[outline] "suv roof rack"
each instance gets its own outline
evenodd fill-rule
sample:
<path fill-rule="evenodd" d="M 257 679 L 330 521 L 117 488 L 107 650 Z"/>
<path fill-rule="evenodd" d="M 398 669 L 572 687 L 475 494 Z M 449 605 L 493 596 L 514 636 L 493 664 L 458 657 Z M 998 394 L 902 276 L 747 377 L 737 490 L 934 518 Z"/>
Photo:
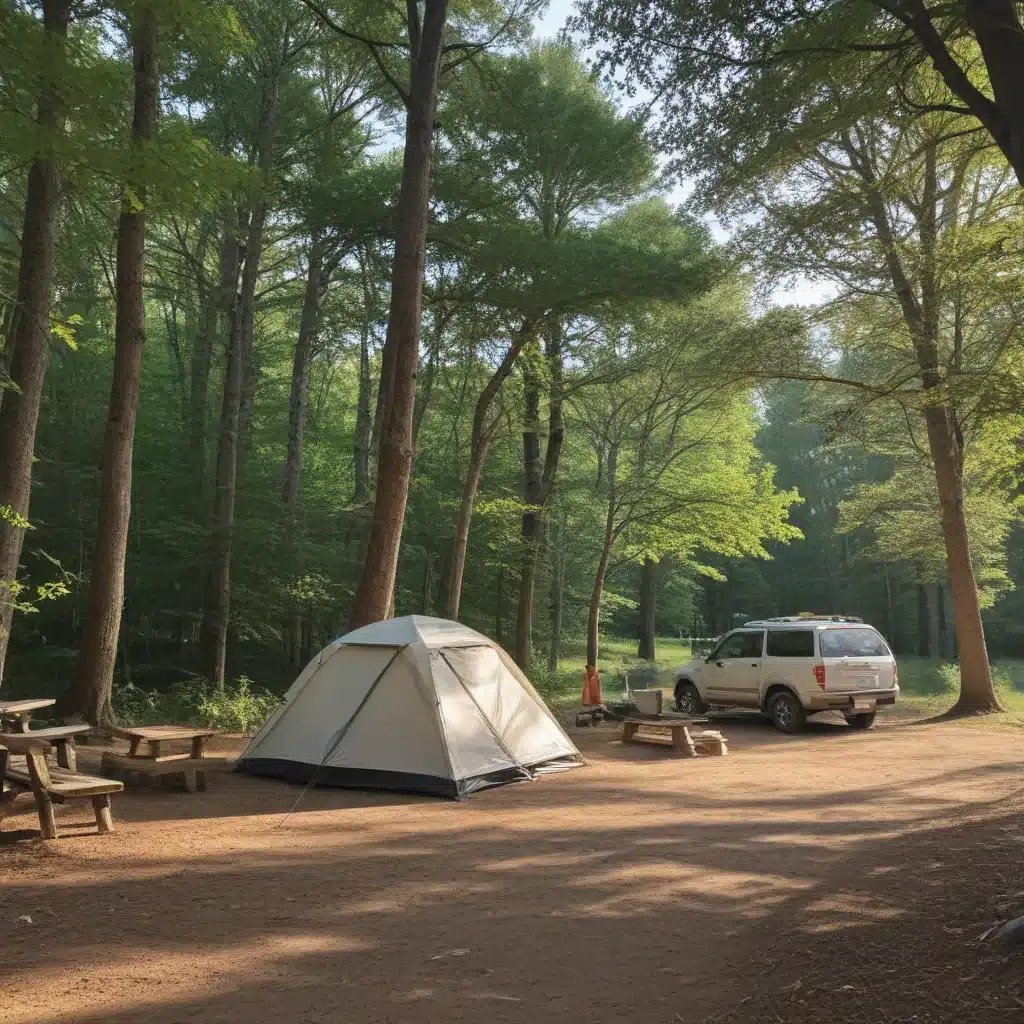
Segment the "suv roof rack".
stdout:
<path fill-rule="evenodd" d="M 863 623 L 863 619 L 856 616 L 800 614 L 799 615 L 771 617 L 752 621 L 744 624 L 748 626 L 764 624 L 786 624 L 820 622 L 851 623 L 852 624 Z"/>

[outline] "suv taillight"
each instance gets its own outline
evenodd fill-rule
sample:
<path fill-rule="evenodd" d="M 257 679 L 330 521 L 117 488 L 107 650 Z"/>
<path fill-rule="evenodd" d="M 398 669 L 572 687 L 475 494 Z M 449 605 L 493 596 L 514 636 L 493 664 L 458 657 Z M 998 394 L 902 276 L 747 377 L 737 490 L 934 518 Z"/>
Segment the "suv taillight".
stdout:
<path fill-rule="evenodd" d="M 824 690 L 826 686 L 825 679 L 825 665 L 814 665 L 814 673 L 817 684 Z"/>

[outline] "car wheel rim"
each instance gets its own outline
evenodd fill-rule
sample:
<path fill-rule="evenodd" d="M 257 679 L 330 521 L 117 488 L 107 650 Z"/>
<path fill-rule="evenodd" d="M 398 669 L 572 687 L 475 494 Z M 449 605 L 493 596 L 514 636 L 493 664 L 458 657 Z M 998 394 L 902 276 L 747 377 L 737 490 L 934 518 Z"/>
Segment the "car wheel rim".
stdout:
<path fill-rule="evenodd" d="M 792 710 L 789 706 L 787 701 L 783 700 L 778 700 L 775 705 L 775 718 L 777 723 L 784 728 L 790 727 L 793 719 Z"/>
<path fill-rule="evenodd" d="M 694 713 L 696 709 L 695 706 L 694 694 L 690 690 L 685 690 L 680 693 L 677 703 L 680 712 L 689 713 Z"/>

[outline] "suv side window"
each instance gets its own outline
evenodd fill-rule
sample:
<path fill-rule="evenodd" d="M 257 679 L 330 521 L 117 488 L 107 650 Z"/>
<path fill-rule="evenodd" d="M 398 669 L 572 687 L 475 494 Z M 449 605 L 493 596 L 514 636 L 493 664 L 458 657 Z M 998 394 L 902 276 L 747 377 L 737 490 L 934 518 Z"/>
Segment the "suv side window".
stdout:
<path fill-rule="evenodd" d="M 746 659 L 758 659 L 762 657 L 763 637 L 763 631 L 748 630 L 734 633 L 727 637 L 711 657 L 710 660 Z"/>
<path fill-rule="evenodd" d="M 803 657 L 814 657 L 814 630 L 810 629 L 796 630 L 780 630 L 768 630 L 767 641 L 767 656 L 784 658 Z"/>

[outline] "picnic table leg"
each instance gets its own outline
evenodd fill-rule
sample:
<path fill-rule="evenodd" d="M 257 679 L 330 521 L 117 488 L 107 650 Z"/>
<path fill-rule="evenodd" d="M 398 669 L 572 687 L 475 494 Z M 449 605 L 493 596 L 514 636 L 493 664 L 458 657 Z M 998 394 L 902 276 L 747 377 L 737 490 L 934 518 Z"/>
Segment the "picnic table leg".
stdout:
<path fill-rule="evenodd" d="M 138 751 L 141 743 L 141 739 L 137 737 L 130 739 L 130 746 L 128 754 L 129 757 L 134 757 L 138 756 Z"/>
<path fill-rule="evenodd" d="M 677 752 L 689 757 L 697 757 L 697 751 L 686 727 L 683 726 L 678 729 L 673 731 L 673 749 Z"/>
<path fill-rule="evenodd" d="M 190 770 L 186 770 L 181 773 L 184 788 L 186 792 L 194 792 L 196 788 L 196 773 Z"/>
<path fill-rule="evenodd" d="M 16 731 L 23 734 L 30 732 L 29 728 L 30 714 L 25 713 L 17 716 Z"/>
<path fill-rule="evenodd" d="M 38 750 L 29 750 L 26 755 L 26 760 L 29 771 L 30 783 L 37 805 L 41 834 L 44 840 L 57 839 L 57 831 L 52 800 L 46 788 L 45 780 L 49 778 L 44 754 Z"/>
<path fill-rule="evenodd" d="M 191 758 L 196 759 L 201 759 L 204 755 L 205 736 L 197 736 L 192 739 Z"/>
<path fill-rule="evenodd" d="M 161 741 L 157 740 L 148 740 L 149 752 L 149 756 L 154 760 L 159 759 L 161 748 Z"/>
<path fill-rule="evenodd" d="M 206 772 L 198 769 L 195 773 L 196 788 L 199 790 L 206 790 L 207 786 L 206 781 Z"/>
<path fill-rule="evenodd" d="M 109 794 L 102 794 L 92 796 L 92 803 L 94 808 L 99 834 L 105 834 L 114 831 L 111 812 L 111 803 Z"/>
<path fill-rule="evenodd" d="M 74 737 L 65 737 L 67 738 L 57 740 L 55 744 L 57 749 L 57 762 L 60 767 L 69 770 L 73 772 L 77 772 L 77 757 Z"/>
<path fill-rule="evenodd" d="M 624 722 L 623 728 L 622 741 L 627 742 L 633 740 L 639 728 L 639 724 L 632 722 Z"/>

